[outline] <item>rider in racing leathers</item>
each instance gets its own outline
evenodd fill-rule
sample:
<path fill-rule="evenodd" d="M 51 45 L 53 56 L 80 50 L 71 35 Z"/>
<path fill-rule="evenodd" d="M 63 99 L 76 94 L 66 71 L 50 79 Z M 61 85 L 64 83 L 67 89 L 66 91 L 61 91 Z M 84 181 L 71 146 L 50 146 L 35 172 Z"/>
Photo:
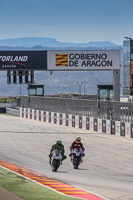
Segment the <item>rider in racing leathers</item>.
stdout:
<path fill-rule="evenodd" d="M 70 147 L 70 151 L 71 151 L 69 155 L 71 158 L 72 154 L 72 151 L 77 148 L 77 149 L 81 149 L 82 151 L 82 156 L 85 156 L 85 152 L 84 154 L 85 148 L 84 149 L 83 144 L 81 142 L 81 138 L 79 137 L 77 137 L 75 141 L 74 141 Z"/>
<path fill-rule="evenodd" d="M 51 162 L 52 152 L 54 149 L 62 150 L 62 161 L 68 157 L 65 155 L 64 156 L 65 152 L 64 145 L 63 145 L 61 140 L 57 140 L 56 144 L 52 145 L 49 156 L 50 157 L 50 161 L 49 162 L 51 166 Z"/>

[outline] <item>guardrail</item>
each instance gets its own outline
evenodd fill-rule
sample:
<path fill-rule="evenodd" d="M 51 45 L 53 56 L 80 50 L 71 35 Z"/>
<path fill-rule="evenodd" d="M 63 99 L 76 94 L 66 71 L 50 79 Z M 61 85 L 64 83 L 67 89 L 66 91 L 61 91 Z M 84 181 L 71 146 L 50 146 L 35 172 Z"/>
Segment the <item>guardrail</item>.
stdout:
<path fill-rule="evenodd" d="M 6 113 L 12 115 L 20 117 L 20 109 L 18 108 L 6 108 Z"/>
<path fill-rule="evenodd" d="M 94 101 L 88 100 L 79 100 L 60 98 L 56 98 L 50 97 L 52 98 L 44 97 L 35 97 L 23 96 L 25 97 L 21 97 L 21 106 L 22 108 L 26 108 L 46 111 L 63 113 L 77 115 L 82 116 L 82 115 L 95 118 L 99 118 L 103 119 L 119 121 L 124 122 L 128 122 L 133 123 L 133 103 L 113 102 Z"/>

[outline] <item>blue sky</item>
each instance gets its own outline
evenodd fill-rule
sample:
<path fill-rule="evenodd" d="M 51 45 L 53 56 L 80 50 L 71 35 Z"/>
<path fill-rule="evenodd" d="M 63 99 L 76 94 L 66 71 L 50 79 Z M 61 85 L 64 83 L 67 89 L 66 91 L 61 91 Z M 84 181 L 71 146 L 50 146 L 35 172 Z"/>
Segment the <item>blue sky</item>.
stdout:
<path fill-rule="evenodd" d="M 93 41 L 109 41 L 118 44 L 122 44 L 125 35 L 126 36 L 133 38 L 133 0 L 0 0 L 0 39 L 12 38 L 27 37 L 47 37 L 54 38 L 59 41 L 64 42 L 73 42 L 78 43 L 83 42 L 85 43 Z"/>

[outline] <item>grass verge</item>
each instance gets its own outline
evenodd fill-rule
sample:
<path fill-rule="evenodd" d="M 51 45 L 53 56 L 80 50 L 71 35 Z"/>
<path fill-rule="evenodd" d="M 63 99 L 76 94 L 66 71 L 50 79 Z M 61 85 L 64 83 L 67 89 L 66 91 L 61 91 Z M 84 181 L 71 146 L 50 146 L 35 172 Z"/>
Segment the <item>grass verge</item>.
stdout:
<path fill-rule="evenodd" d="M 11 192 L 15 194 L 21 198 L 25 200 L 75 200 L 75 198 L 69 197 L 62 195 L 59 194 L 36 183 L 32 181 L 27 179 L 24 177 L 18 175 L 12 172 L 2 168 L 1 166 L 0 168 L 0 186 L 1 186 Z M 77 200 L 79 200 L 78 198 Z"/>
<path fill-rule="evenodd" d="M 15 116 L 10 114 L 4 113 L 0 113 L 0 115 L 9 116 L 14 116 L 15 118 Z"/>

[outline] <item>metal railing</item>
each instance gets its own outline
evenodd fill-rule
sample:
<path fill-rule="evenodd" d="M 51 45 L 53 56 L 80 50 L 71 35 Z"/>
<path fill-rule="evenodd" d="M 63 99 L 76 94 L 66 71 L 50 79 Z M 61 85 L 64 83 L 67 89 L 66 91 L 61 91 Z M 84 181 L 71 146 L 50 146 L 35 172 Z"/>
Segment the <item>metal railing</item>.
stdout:
<path fill-rule="evenodd" d="M 97 118 L 112 120 L 133 123 L 133 103 L 113 102 L 96 101 L 86 100 L 78 100 L 61 98 L 45 97 L 35 97 L 23 96 L 25 97 L 21 97 L 21 107 L 24 108 L 28 108 L 32 109 L 39 110 L 54 112 L 70 114 L 75 115 L 92 117 Z"/>

